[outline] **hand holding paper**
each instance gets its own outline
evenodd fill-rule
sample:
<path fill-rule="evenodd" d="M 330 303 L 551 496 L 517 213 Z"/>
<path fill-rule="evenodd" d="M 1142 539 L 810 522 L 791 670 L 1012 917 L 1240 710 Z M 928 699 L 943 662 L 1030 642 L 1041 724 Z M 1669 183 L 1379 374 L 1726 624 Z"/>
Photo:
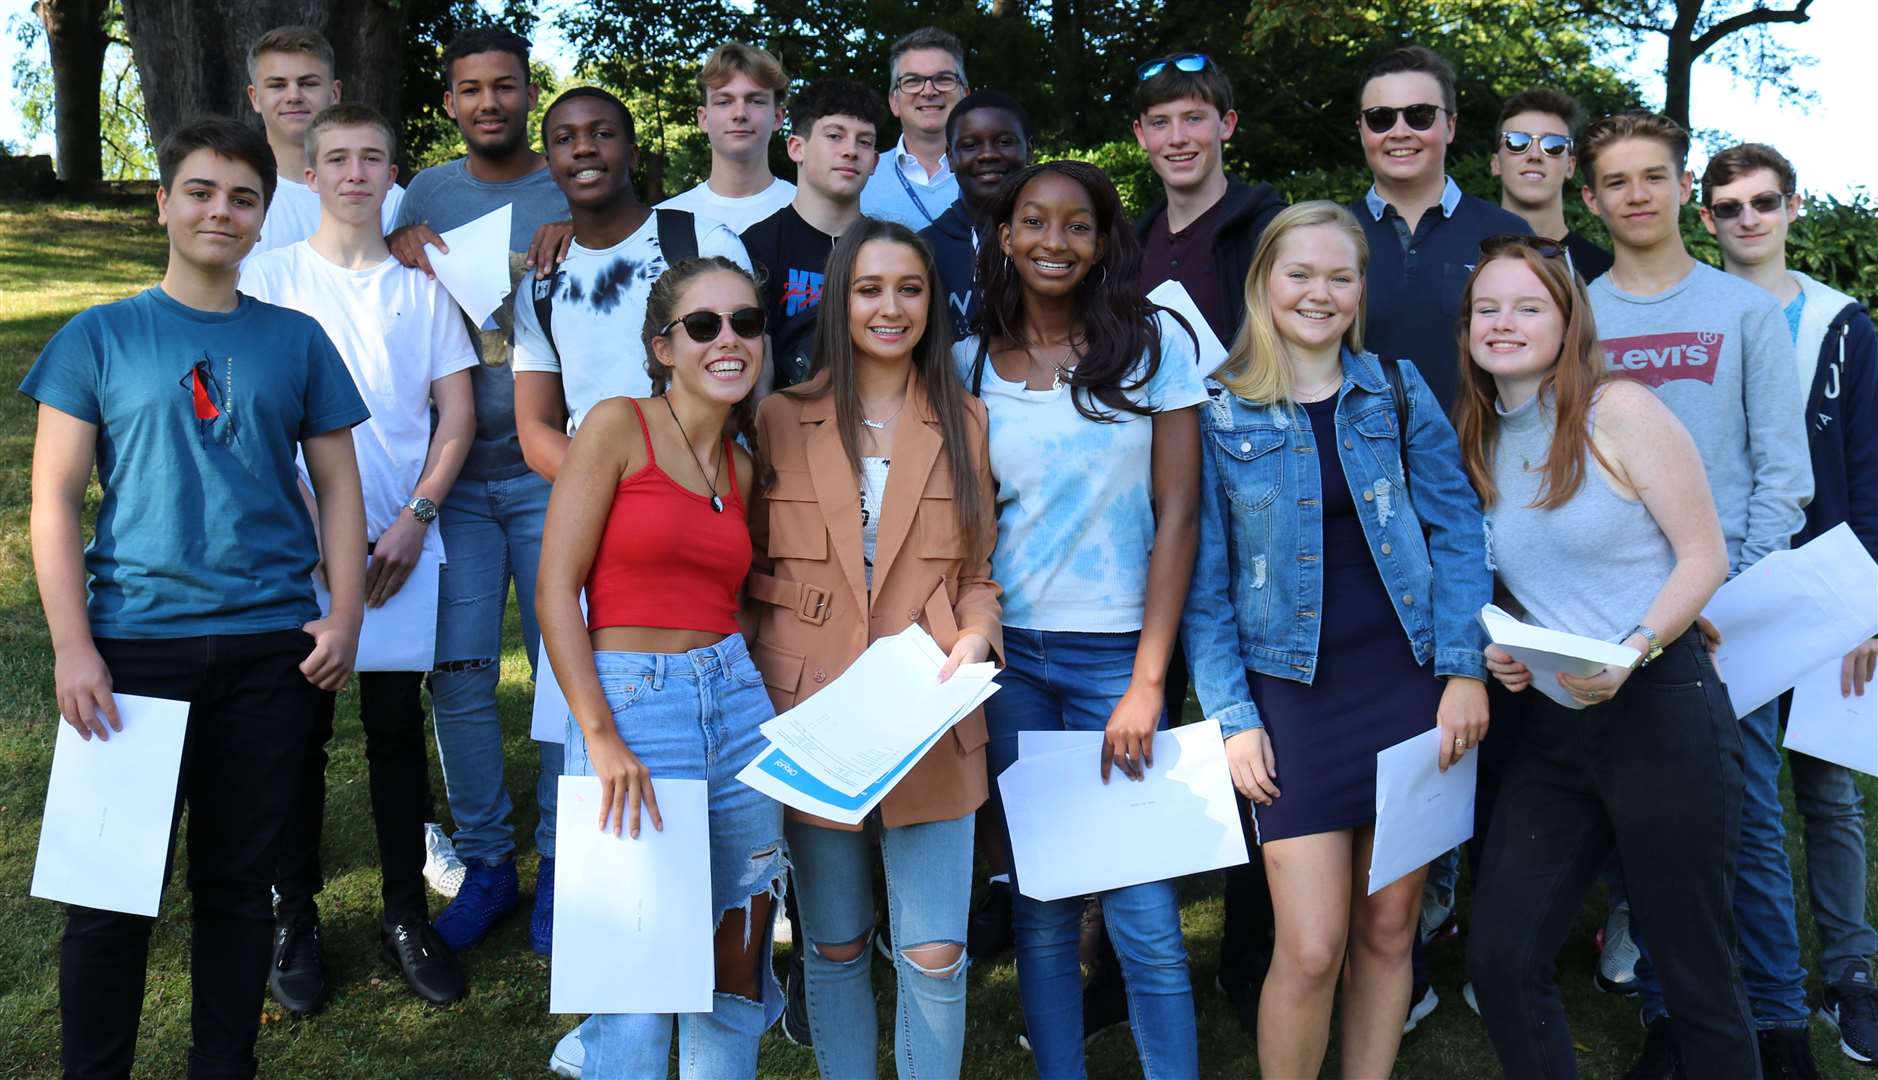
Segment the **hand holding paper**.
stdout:
<path fill-rule="evenodd" d="M 1376 817 L 1367 890 L 1370 896 L 1472 837 L 1479 754 L 1467 754 L 1444 772 L 1437 767 L 1441 729 L 1435 728 L 1377 752 Z"/>
<path fill-rule="evenodd" d="M 1637 662 L 1638 651 L 1622 645 L 1523 623 L 1495 605 L 1487 604 L 1481 609 L 1478 618 L 1493 643 L 1528 669 L 1531 675 L 1532 687 L 1566 708 L 1577 710 L 1586 707 L 1559 682 L 1558 675 L 1565 674 L 1581 679 L 1591 677 L 1607 666 L 1629 668 Z"/>
<path fill-rule="evenodd" d="M 509 245 L 513 205 L 506 205 L 440 235 L 449 250 L 445 252 L 434 245 L 426 245 L 425 250 L 436 277 L 462 308 L 474 326 L 483 326 L 512 289 L 509 271 Z"/>

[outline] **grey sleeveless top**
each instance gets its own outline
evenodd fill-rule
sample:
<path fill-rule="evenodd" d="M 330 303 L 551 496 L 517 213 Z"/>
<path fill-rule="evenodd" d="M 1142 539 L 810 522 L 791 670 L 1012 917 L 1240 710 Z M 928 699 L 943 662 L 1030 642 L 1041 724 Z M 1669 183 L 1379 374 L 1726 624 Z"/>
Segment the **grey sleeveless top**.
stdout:
<path fill-rule="evenodd" d="M 1500 581 L 1524 610 L 1528 620 L 1544 627 L 1616 642 L 1640 622 L 1675 565 L 1672 546 L 1642 502 L 1622 498 L 1609 488 L 1587 446 L 1584 480 L 1569 502 L 1552 510 L 1535 509 L 1556 418 L 1549 401 L 1541 404 L 1537 396 L 1516 410 L 1500 413 L 1501 432 L 1490 469 L 1499 494 L 1488 515 L 1491 554 Z"/>

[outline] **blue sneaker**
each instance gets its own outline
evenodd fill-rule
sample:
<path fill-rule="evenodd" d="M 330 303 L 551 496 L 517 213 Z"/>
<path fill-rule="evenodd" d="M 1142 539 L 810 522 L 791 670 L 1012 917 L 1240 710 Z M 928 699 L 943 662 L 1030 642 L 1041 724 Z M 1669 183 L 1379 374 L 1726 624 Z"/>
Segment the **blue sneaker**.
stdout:
<path fill-rule="evenodd" d="M 551 956 L 552 948 L 554 893 L 554 856 L 540 856 L 535 885 L 535 898 L 530 927 L 530 943 L 533 951 L 543 956 Z"/>
<path fill-rule="evenodd" d="M 486 938 L 497 922 L 516 911 L 520 904 L 517 871 L 512 855 L 499 864 L 490 864 L 476 859 L 466 860 L 467 872 L 456 896 L 434 920 L 434 929 L 453 953 L 475 946 Z"/>

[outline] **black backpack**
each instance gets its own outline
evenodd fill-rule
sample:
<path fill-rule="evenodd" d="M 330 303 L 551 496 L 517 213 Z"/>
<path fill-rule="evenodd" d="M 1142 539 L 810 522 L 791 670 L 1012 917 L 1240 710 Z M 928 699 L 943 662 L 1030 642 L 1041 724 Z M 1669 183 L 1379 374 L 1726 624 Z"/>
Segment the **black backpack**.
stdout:
<path fill-rule="evenodd" d="M 698 256 L 695 217 L 691 212 L 673 209 L 658 209 L 654 211 L 660 249 L 668 267 Z M 564 270 L 558 268 L 549 278 L 537 278 L 533 291 L 533 307 L 541 332 L 558 354 L 559 350 L 553 337 L 552 324 L 553 301 L 564 275 Z"/>

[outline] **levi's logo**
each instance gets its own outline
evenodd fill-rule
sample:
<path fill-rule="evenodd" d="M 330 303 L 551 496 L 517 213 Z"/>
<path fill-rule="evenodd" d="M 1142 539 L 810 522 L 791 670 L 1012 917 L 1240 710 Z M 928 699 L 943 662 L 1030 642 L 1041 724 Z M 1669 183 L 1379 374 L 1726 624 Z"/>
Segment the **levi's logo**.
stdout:
<path fill-rule="evenodd" d="M 1612 376 L 1635 380 L 1653 388 L 1674 381 L 1693 379 L 1712 386 L 1724 339 L 1723 333 L 1707 331 L 1684 331 L 1619 338 L 1607 338 L 1602 341 L 1607 369 Z"/>

